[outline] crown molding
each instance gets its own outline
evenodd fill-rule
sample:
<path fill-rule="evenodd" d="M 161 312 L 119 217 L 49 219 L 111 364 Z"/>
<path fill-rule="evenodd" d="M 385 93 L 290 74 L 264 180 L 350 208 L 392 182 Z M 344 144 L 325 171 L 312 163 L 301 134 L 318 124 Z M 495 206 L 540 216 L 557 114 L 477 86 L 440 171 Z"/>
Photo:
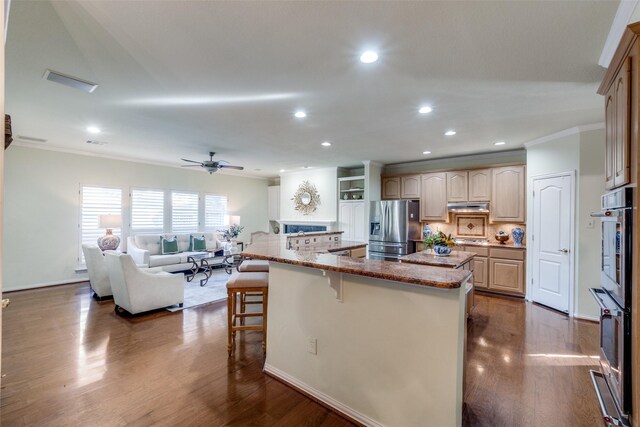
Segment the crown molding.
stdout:
<path fill-rule="evenodd" d="M 638 4 L 639 0 L 622 0 L 619 5 L 599 59 L 598 64 L 604 68 L 608 68 L 615 52 L 619 44 L 623 34 Z"/>
<path fill-rule="evenodd" d="M 157 166 L 175 168 L 185 171 L 180 165 L 153 161 L 130 157 L 122 156 L 115 156 L 98 153 L 92 153 L 84 151 L 47 145 L 44 145 L 47 143 L 30 143 L 18 140 L 14 140 L 11 146 L 17 146 L 27 148 L 32 148 L 77 155 L 107 159 L 111 160 L 120 161 L 143 164 Z M 267 181 L 273 177 L 267 177 L 254 175 L 233 170 L 220 170 L 214 174 L 227 175 Z M 196 170 L 192 170 L 189 172 L 208 173 L 203 169 L 197 169 Z"/>
<path fill-rule="evenodd" d="M 585 132 L 601 129 L 604 129 L 606 123 L 602 122 L 592 124 L 576 126 L 571 128 L 538 138 L 534 140 L 524 143 L 525 148 L 527 148 L 561 138 Z"/>

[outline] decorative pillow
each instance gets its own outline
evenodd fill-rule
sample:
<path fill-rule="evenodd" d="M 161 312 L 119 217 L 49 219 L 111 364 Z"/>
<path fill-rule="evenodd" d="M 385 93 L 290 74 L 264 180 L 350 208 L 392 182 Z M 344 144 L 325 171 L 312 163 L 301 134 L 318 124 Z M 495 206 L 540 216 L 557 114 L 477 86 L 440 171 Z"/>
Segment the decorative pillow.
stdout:
<path fill-rule="evenodd" d="M 195 235 L 190 235 L 189 247 L 188 251 L 204 251 L 207 249 L 206 246 L 206 240 L 204 234 L 200 237 L 194 236 Z"/>
<path fill-rule="evenodd" d="M 160 238 L 161 253 L 164 254 L 162 255 L 179 253 L 178 245 L 177 236 L 173 236 L 171 239 L 167 239 L 162 236 Z"/>

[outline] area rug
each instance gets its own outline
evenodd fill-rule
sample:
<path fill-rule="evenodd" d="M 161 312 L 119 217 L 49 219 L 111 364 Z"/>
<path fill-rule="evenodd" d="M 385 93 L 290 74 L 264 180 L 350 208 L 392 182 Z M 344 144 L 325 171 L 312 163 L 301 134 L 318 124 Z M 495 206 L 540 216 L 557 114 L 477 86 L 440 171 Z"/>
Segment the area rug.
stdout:
<path fill-rule="evenodd" d="M 216 269 L 205 285 L 201 287 L 199 281 L 205 277 L 202 273 L 197 274 L 191 282 L 184 281 L 185 290 L 183 307 L 173 306 L 166 308 L 172 312 L 207 304 L 226 299 L 227 295 L 226 284 L 231 276 L 222 269 Z"/>

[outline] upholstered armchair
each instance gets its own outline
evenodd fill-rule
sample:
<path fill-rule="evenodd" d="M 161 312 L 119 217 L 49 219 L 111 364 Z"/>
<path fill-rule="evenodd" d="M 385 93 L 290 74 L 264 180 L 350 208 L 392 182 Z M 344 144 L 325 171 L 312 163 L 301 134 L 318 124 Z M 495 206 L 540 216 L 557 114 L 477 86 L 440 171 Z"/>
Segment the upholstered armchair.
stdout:
<path fill-rule="evenodd" d="M 91 288 L 99 300 L 108 297 L 112 295 L 111 285 L 104 257 L 102 252 L 98 246 L 94 245 L 89 245 L 83 244 L 82 249 L 84 256 L 90 283 Z"/>
<path fill-rule="evenodd" d="M 116 309 L 121 308 L 132 314 L 144 312 L 178 304 L 182 306 L 184 299 L 184 274 L 173 274 L 153 269 L 142 269 L 136 266 L 131 256 L 110 251 L 106 251 L 105 256 Z"/>

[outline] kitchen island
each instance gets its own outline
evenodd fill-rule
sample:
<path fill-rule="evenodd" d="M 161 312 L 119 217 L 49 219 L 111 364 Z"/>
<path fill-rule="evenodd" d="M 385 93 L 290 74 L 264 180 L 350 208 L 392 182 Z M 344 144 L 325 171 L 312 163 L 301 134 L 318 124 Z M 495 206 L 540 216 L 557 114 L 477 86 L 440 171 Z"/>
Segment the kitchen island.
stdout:
<path fill-rule="evenodd" d="M 268 348 L 264 370 L 270 375 L 296 388 L 360 423 L 375 426 L 406 426 L 423 425 L 456 426 L 461 425 L 465 324 L 465 286 L 471 275 L 470 271 L 356 258 L 330 254 L 358 243 L 345 241 L 296 250 L 288 249 L 285 237 L 272 236 L 246 247 L 243 256 L 270 261 L 269 283 Z"/>

